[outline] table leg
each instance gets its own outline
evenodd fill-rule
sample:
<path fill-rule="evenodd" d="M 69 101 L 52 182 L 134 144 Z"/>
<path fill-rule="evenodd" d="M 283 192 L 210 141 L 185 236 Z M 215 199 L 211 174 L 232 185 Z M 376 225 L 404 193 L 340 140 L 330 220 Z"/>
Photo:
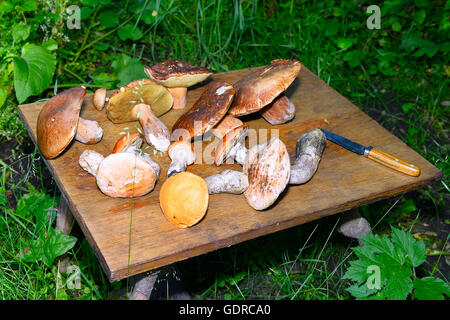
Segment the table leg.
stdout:
<path fill-rule="evenodd" d="M 73 215 L 69 208 L 67 200 L 63 194 L 61 194 L 60 201 L 59 205 L 57 209 L 56 224 L 56 229 L 61 231 L 65 234 L 70 234 L 72 227 L 74 219 Z M 59 268 L 60 272 L 67 272 L 67 268 L 69 267 L 70 261 L 69 255 L 67 253 L 59 257 Z"/>

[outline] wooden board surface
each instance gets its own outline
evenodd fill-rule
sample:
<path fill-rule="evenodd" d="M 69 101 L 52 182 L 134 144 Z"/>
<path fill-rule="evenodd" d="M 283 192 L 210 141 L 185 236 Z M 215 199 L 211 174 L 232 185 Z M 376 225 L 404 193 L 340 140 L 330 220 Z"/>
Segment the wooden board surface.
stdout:
<path fill-rule="evenodd" d="M 107 197 L 99 191 L 94 178 L 80 168 L 77 160 L 84 149 L 93 149 L 106 156 L 110 153 L 121 132 L 134 131 L 138 123 L 113 124 L 107 119 L 105 110 L 99 112 L 91 104 L 92 95 L 86 95 L 81 115 L 85 118 L 99 121 L 104 131 L 104 138 L 99 144 L 88 146 L 74 141 L 64 153 L 54 160 L 44 160 L 51 171 L 60 189 L 67 198 L 72 212 L 96 254 L 108 278 L 113 281 L 244 241 L 304 223 L 417 188 L 441 178 L 441 172 L 422 157 L 310 72 L 303 65 L 299 75 L 287 92 L 297 109 L 295 119 L 284 125 L 272 126 L 257 114 L 242 118 L 253 129 L 259 129 L 259 142 L 271 136 L 271 129 L 278 129 L 278 135 L 286 145 L 293 161 L 296 141 L 303 132 L 312 128 L 321 127 L 359 142 L 398 156 L 419 166 L 423 173 L 418 177 L 412 177 L 392 170 L 340 147 L 328 141 L 321 163 L 313 179 L 304 185 L 289 186 L 274 205 L 265 211 L 256 211 L 248 205 L 243 195 L 218 194 L 210 196 L 209 208 L 205 217 L 199 224 L 187 229 L 180 229 L 166 220 L 159 207 L 159 191 L 166 177 L 169 160 L 167 153 L 154 155 L 149 153 L 161 166 L 161 176 L 154 190 L 149 194 L 132 200 Z M 45 101 L 19 106 L 19 113 L 32 139 L 36 144 L 36 118 Z M 188 101 L 185 109 L 171 111 L 160 118 L 170 129 L 179 116 L 188 110 L 203 91 L 203 86 L 188 90 Z M 219 172 L 226 168 L 241 170 L 240 166 L 234 164 L 217 167 L 212 164 L 194 164 L 187 169 L 203 177 Z M 225 80 L 233 84 L 251 71 L 247 69 L 213 75 L 213 79 Z M 217 143 L 211 138 L 204 143 L 205 153 L 214 155 L 210 143 Z"/>

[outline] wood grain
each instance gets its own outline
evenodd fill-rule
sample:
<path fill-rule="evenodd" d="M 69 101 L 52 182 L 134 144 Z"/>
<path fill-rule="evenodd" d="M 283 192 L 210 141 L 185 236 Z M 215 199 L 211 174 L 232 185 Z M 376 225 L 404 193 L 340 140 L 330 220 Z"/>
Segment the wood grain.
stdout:
<path fill-rule="evenodd" d="M 92 104 L 92 95 L 86 96 L 82 112 L 84 118 L 99 121 L 104 131 L 104 138 L 99 144 L 88 146 L 74 141 L 61 156 L 52 160 L 44 160 L 51 171 L 60 189 L 67 198 L 70 208 L 97 256 L 110 282 L 185 259 L 304 223 L 417 188 L 440 178 L 441 172 L 342 96 L 303 66 L 298 77 L 287 91 L 287 95 L 296 106 L 296 117 L 289 123 L 273 126 L 266 122 L 258 113 L 240 118 L 252 128 L 259 129 L 259 142 L 277 133 L 270 129 L 278 129 L 278 136 L 286 145 L 292 161 L 294 160 L 296 141 L 302 132 L 313 128 L 321 127 L 363 144 L 372 146 L 396 155 L 420 167 L 422 171 L 420 177 L 412 177 L 385 167 L 329 142 L 315 176 L 305 185 L 289 186 L 270 209 L 258 212 L 248 205 L 243 195 L 219 194 L 210 196 L 209 207 L 204 219 L 191 228 L 182 229 L 169 222 L 164 216 L 159 205 L 159 193 L 161 185 L 165 181 L 169 160 L 167 153 L 150 156 L 160 164 L 162 171 L 161 176 L 155 188 L 150 194 L 134 199 L 117 199 L 104 196 L 96 186 L 95 179 L 79 167 L 78 158 L 84 149 L 93 149 L 106 156 L 110 153 L 121 132 L 139 126 L 138 122 L 114 124 L 107 119 L 105 111 L 97 111 Z M 45 102 L 19 106 L 19 113 L 32 139 L 36 144 L 36 121 L 39 111 Z M 187 105 L 184 109 L 172 110 L 160 118 L 171 129 L 176 120 L 190 108 L 203 91 L 204 86 L 197 86 L 188 91 Z M 239 165 L 229 164 L 218 167 L 212 164 L 193 164 L 187 170 L 203 177 L 228 169 L 243 170 Z M 213 79 L 235 83 L 252 70 L 238 70 L 214 75 Z M 213 140 L 211 136 L 202 147 L 204 151 L 213 155 Z"/>

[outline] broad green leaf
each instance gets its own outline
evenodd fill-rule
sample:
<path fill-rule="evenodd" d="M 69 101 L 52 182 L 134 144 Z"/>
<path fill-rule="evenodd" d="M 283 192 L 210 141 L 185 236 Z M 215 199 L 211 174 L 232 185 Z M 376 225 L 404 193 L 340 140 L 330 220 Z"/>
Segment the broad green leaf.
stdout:
<path fill-rule="evenodd" d="M 130 82 L 134 80 L 145 78 L 146 78 L 146 76 L 144 72 L 144 65 L 137 59 L 133 58 L 130 62 L 130 63 L 117 74 L 117 78 L 119 79 L 118 87 L 123 86 Z"/>
<path fill-rule="evenodd" d="M 404 113 L 407 113 L 414 108 L 414 104 L 408 103 L 404 103 L 406 104 L 402 104 L 401 108 Z M 417 209 L 415 209 L 411 212 L 413 212 Z M 398 211 L 397 209 L 396 212 Z M 414 204 L 414 201 L 413 202 Z M 415 208 L 415 205 L 414 206 Z"/>
<path fill-rule="evenodd" d="M 0 87 L 0 107 L 2 107 L 6 100 L 8 95 L 8 91 L 7 88 L 3 87 Z"/>
<path fill-rule="evenodd" d="M 108 49 L 109 48 L 109 44 L 107 43 L 97 43 L 93 45 L 94 49 L 100 51 L 104 51 Z"/>
<path fill-rule="evenodd" d="M 439 49 L 439 45 L 432 42 L 428 40 L 423 40 L 423 41 L 420 47 L 413 55 L 415 57 L 420 57 L 424 55 L 425 54 L 430 58 L 431 58 L 436 54 Z"/>
<path fill-rule="evenodd" d="M 99 15 L 98 19 L 103 27 L 107 28 L 111 28 L 116 27 L 119 23 L 119 16 L 116 11 L 110 10 L 106 10 L 108 11 L 102 11 Z"/>
<path fill-rule="evenodd" d="M 421 279 L 419 278 L 415 278 L 413 283 L 414 285 L 414 293 L 417 299 L 422 300 L 445 300 L 444 294 L 445 295 L 450 298 L 450 287 L 448 283 L 446 283 L 441 279 L 433 277 L 425 277 Z"/>
<path fill-rule="evenodd" d="M 56 65 L 56 59 L 46 48 L 32 44 L 26 44 L 22 49 L 22 53 L 20 57 L 14 57 L 14 84 L 17 100 L 21 103 L 25 101 L 28 97 L 39 94 L 46 89 L 49 84 L 50 86 Z"/>
<path fill-rule="evenodd" d="M 0 3 L 0 17 L 4 14 L 6 14 L 12 11 L 14 8 L 13 4 L 7 1 L 5 1 Z"/>
<path fill-rule="evenodd" d="M 422 45 L 423 41 L 422 37 L 421 37 L 419 32 L 415 31 L 406 31 L 402 33 L 402 42 L 400 48 L 404 49 L 408 52 L 411 52 Z"/>
<path fill-rule="evenodd" d="M 17 23 L 13 25 L 11 31 L 12 31 L 12 35 L 14 42 L 17 42 L 24 41 L 29 37 L 31 29 L 30 25 L 26 25 L 22 23 Z"/>
<path fill-rule="evenodd" d="M 359 286 L 355 284 L 346 289 L 349 293 L 353 295 L 356 299 L 366 299 L 371 295 L 375 294 L 377 290 L 375 289 L 370 289 L 364 284 L 360 286 Z"/>
<path fill-rule="evenodd" d="M 345 51 L 346 50 L 350 48 L 351 46 L 357 42 L 357 39 L 355 38 L 340 38 L 335 41 L 335 42 L 337 46 L 341 49 Z"/>
<path fill-rule="evenodd" d="M 422 264 L 425 260 L 426 247 L 424 242 L 422 240 L 418 241 L 414 239 L 414 238 L 411 234 L 399 229 L 392 227 L 392 240 L 397 249 L 400 249 L 403 254 L 405 254 L 405 260 L 408 261 L 410 266 L 417 267 Z"/>
<path fill-rule="evenodd" d="M 37 240 L 32 241 L 30 248 L 24 255 L 22 259 L 27 262 L 32 262 L 43 261 L 47 267 L 51 266 L 56 258 L 70 250 L 75 244 L 77 240 L 75 237 L 66 235 L 60 231 L 53 228 L 49 228 L 46 232 L 42 232 L 40 236 Z"/>
<path fill-rule="evenodd" d="M 95 8 L 91 7 L 82 7 L 80 10 L 81 19 L 85 19 L 89 18 L 94 11 L 95 11 Z"/>
<path fill-rule="evenodd" d="M 52 38 L 42 43 L 42 47 L 43 47 L 49 51 L 55 51 L 58 47 L 58 43 Z"/>
<path fill-rule="evenodd" d="M 426 11 L 422 9 L 422 10 L 417 11 L 414 17 L 414 20 L 420 24 L 423 24 L 425 20 L 426 16 Z"/>
<path fill-rule="evenodd" d="M 336 19 L 332 19 L 331 21 L 327 21 L 325 25 L 325 35 L 329 37 L 337 34 L 339 30 L 339 21 Z"/>
<path fill-rule="evenodd" d="M 120 39 L 124 41 L 128 39 L 135 41 L 140 39 L 143 35 L 142 31 L 136 26 L 135 28 L 133 24 L 128 24 L 121 28 L 117 31 Z"/>
<path fill-rule="evenodd" d="M 35 11 L 37 8 L 36 1 L 34 0 L 25 0 L 19 7 L 24 11 Z"/>

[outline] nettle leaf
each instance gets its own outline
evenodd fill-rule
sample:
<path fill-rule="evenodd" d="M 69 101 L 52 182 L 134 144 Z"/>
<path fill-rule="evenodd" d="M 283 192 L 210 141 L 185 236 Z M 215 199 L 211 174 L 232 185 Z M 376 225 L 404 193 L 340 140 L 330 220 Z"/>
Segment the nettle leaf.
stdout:
<path fill-rule="evenodd" d="M 32 241 L 30 248 L 24 255 L 22 258 L 23 261 L 28 262 L 36 262 L 40 261 L 44 262 L 47 267 L 51 266 L 56 258 L 62 255 L 70 250 L 76 244 L 77 238 L 67 235 L 60 231 L 53 228 L 51 228 L 45 232 L 42 232 L 40 236 L 37 240 Z"/>
<path fill-rule="evenodd" d="M 426 248 L 425 244 L 423 240 L 417 241 L 411 234 L 399 229 L 393 228 L 392 226 L 392 240 L 395 246 L 400 250 L 398 254 L 405 254 L 405 261 L 407 261 L 410 266 L 417 267 L 422 264 L 425 260 Z"/>
<path fill-rule="evenodd" d="M 14 67 L 14 86 L 18 103 L 23 103 L 28 97 L 39 94 L 46 89 L 49 84 L 50 86 L 56 65 L 56 57 L 49 51 L 43 47 L 32 44 L 26 44 L 22 49 L 22 53 L 20 57 L 13 57 Z"/>
<path fill-rule="evenodd" d="M 128 24 L 118 30 L 118 35 L 121 40 L 124 41 L 128 39 L 135 41 L 140 39 L 143 35 L 142 31 L 136 26 L 132 25 L 133 24 Z"/>
<path fill-rule="evenodd" d="M 413 289 L 412 272 L 412 268 L 423 263 L 425 259 L 425 246 L 423 241 L 416 241 L 409 233 L 392 227 L 392 240 L 385 236 L 369 234 L 361 239 L 363 246 L 357 247 L 352 249 L 359 259 L 351 262 L 343 278 L 352 280 L 355 283 L 347 289 L 356 299 L 386 299 L 401 300 L 406 299 Z M 373 283 L 378 283 L 378 288 L 373 287 Z M 371 272 L 374 270 L 379 270 L 376 272 Z"/>
<path fill-rule="evenodd" d="M 441 279 L 433 277 L 425 277 L 421 279 L 419 278 L 414 278 L 414 292 L 417 299 L 422 300 L 445 300 L 444 294 L 445 295 L 450 298 L 450 287 L 448 283 L 446 283 Z"/>

